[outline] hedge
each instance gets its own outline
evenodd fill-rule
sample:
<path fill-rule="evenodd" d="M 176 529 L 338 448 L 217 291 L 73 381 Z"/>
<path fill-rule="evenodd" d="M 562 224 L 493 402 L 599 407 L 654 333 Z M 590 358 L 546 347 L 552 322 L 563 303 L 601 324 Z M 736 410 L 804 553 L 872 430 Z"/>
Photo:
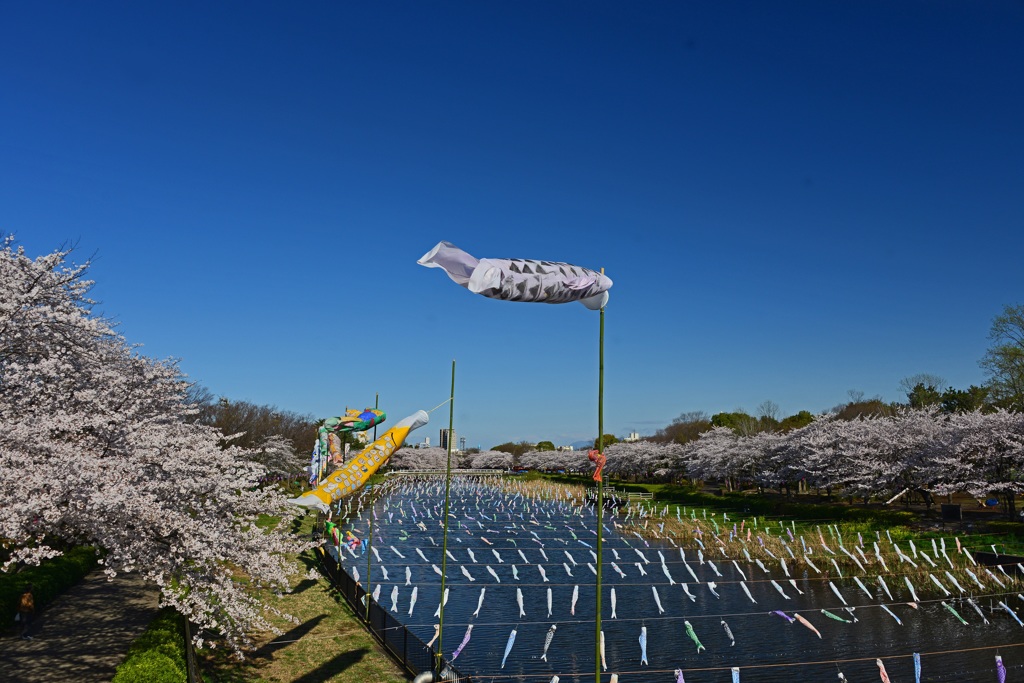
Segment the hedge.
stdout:
<path fill-rule="evenodd" d="M 33 583 L 33 595 L 37 612 L 65 591 L 78 583 L 98 565 L 99 556 L 93 547 L 81 546 L 70 549 L 62 555 L 45 560 L 38 566 L 24 566 L 22 570 L 15 573 L 0 573 L 0 617 L 5 629 L 13 628 L 16 609 L 21 595 L 29 583 Z"/>
<path fill-rule="evenodd" d="M 117 668 L 112 683 L 184 683 L 187 679 L 187 674 L 183 617 L 176 611 L 170 608 L 164 608 L 154 619 L 143 633 L 132 643 L 124 660 Z"/>

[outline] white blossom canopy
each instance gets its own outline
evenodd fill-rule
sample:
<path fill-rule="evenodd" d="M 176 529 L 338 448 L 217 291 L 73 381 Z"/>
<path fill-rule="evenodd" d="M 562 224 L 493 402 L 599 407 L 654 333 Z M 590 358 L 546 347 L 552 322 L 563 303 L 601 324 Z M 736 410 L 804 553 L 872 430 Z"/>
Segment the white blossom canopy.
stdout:
<path fill-rule="evenodd" d="M 3 569 L 53 556 L 70 544 L 92 544 L 103 552 L 102 562 L 108 575 L 135 570 L 161 588 L 161 603 L 175 607 L 201 627 L 217 631 L 236 651 L 248 642 L 247 633 L 270 629 L 263 606 L 238 578 L 246 575 L 250 586 L 286 588 L 293 564 L 284 556 L 303 547 L 283 531 L 259 529 L 254 523 L 260 513 L 288 518 L 294 513 L 276 489 L 255 486 L 266 469 L 246 458 L 252 454 L 235 447 L 221 448 L 222 432 L 196 423 L 186 397 L 187 383 L 174 362 L 153 360 L 141 355 L 113 330 L 110 322 L 93 313 L 85 266 L 68 265 L 66 248 L 32 260 L 7 237 L 0 246 L 0 442 L 0 535 L 7 549 Z"/>

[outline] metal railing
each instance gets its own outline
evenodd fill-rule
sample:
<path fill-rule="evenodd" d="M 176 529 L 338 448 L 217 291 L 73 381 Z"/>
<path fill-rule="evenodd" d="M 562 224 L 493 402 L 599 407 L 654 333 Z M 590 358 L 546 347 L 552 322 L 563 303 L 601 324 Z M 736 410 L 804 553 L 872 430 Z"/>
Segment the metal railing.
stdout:
<path fill-rule="evenodd" d="M 437 657 L 437 652 L 412 633 L 371 598 L 367 610 L 366 601 L 367 596 L 363 587 L 344 571 L 332 555 L 321 545 L 316 552 L 322 572 L 351 607 L 381 646 L 412 676 L 433 670 Z M 472 679 L 460 674 L 446 660 L 439 675 L 441 680 L 457 683 L 471 683 Z"/>
<path fill-rule="evenodd" d="M 182 618 L 183 623 L 185 655 L 187 679 L 188 683 L 203 683 L 197 658 L 192 639 L 192 625 L 187 617 Z"/>

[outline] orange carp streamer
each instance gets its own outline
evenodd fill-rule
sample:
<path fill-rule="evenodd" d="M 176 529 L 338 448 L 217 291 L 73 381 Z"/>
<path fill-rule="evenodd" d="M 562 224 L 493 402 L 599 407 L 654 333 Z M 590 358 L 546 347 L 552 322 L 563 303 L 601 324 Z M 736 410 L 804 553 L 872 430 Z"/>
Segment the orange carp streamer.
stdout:
<path fill-rule="evenodd" d="M 599 450 L 590 450 L 588 453 L 588 459 L 596 464 L 596 469 L 593 475 L 593 481 L 602 481 L 602 470 L 606 462 L 606 457 Z"/>

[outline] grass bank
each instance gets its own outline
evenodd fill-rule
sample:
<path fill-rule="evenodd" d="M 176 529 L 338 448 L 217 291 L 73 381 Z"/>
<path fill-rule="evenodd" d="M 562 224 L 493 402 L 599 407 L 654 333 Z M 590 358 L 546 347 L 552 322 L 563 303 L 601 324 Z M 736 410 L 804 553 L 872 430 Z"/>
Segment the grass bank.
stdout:
<path fill-rule="evenodd" d="M 294 578 L 291 592 L 277 597 L 270 591 L 261 596 L 265 603 L 298 619 L 297 625 L 280 617 L 272 617 L 273 624 L 283 631 L 283 635 L 261 634 L 255 638 L 256 647 L 242 663 L 221 649 L 200 651 L 204 682 L 213 683 L 401 683 L 407 680 L 401 669 L 379 647 L 341 596 L 336 593 L 324 578 L 310 579 L 305 574 L 317 564 L 311 551 L 293 558 L 302 573 Z M 293 530 L 303 538 L 311 533 L 315 514 L 305 516 Z"/>

